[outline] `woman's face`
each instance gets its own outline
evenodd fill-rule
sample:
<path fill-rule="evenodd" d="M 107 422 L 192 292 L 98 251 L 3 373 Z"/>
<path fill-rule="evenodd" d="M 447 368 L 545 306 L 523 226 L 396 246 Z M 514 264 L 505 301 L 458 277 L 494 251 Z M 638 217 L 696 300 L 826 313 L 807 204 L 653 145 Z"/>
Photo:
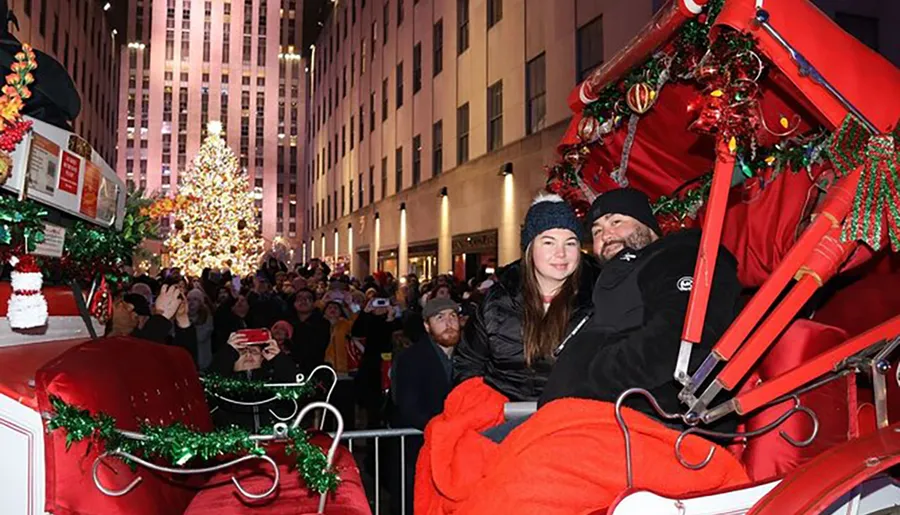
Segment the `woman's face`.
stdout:
<path fill-rule="evenodd" d="M 187 299 L 189 311 L 191 313 L 197 313 L 202 305 L 203 303 L 202 297 L 198 295 L 188 295 Z"/>
<path fill-rule="evenodd" d="M 541 278 L 555 282 L 566 280 L 575 270 L 580 260 L 580 243 L 576 235 L 568 229 L 550 229 L 539 234 L 532 243 L 532 256 L 536 274 Z"/>
<path fill-rule="evenodd" d="M 326 306 L 324 315 L 326 319 L 332 320 L 336 320 L 341 317 L 341 310 L 335 303 L 330 303 Z"/>

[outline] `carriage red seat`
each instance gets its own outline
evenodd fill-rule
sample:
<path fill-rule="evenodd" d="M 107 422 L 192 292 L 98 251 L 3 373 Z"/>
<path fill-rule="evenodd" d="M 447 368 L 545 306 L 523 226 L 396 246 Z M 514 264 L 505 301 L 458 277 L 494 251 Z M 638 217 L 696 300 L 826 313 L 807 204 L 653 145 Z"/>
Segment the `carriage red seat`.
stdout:
<path fill-rule="evenodd" d="M 308 491 L 293 465 L 294 459 L 285 455 L 281 446 L 272 445 L 269 454 L 279 465 L 281 479 L 279 489 L 257 506 L 244 502 L 229 479 L 233 473 L 249 492 L 264 492 L 270 485 L 268 465 L 235 466 L 215 475 L 172 476 L 137 467 L 134 471 L 117 459 L 107 459 L 98 471 L 101 482 L 109 489 L 122 489 L 138 474 L 144 479 L 131 492 L 119 497 L 107 496 L 97 489 L 92 480 L 92 464 L 103 450 L 96 443 L 80 441 L 67 448 L 65 430 L 57 430 L 44 434 L 46 471 L 46 511 L 58 515 L 86 515 L 120 513 L 135 515 L 215 513 L 221 515 L 232 513 L 317 513 L 320 497 Z M 182 349 L 125 337 L 116 337 L 77 343 L 43 365 L 36 373 L 33 390 L 38 410 L 51 413 L 50 396 L 57 396 L 72 405 L 114 416 L 120 429 L 138 430 L 141 422 L 164 425 L 179 422 L 202 432 L 213 428 L 203 391 L 190 356 Z M 328 498 L 327 513 L 352 514 L 370 513 L 354 459 L 344 447 L 338 447 L 334 462 L 343 481 L 336 492 Z M 326 451 L 332 440 L 327 435 L 316 435 L 311 441 Z"/>

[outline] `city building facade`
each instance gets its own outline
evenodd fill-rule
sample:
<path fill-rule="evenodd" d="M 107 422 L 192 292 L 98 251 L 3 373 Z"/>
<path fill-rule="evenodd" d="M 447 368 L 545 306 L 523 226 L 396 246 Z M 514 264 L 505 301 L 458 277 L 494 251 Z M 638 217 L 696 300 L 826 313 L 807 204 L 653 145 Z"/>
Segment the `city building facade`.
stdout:
<path fill-rule="evenodd" d="M 359 276 L 379 270 L 400 274 L 415 273 L 424 278 L 449 271 L 466 278 L 520 258 L 519 227 L 535 193 L 544 187 L 544 165 L 552 162 L 570 113 L 565 99 L 579 80 L 622 48 L 665 2 L 661 0 L 608 1 L 592 0 L 342 0 L 336 4 L 309 54 L 308 110 L 306 114 L 306 153 L 301 174 L 304 192 L 302 245 L 298 249 L 304 260 L 317 257 Z M 885 24 L 900 12 L 895 3 L 876 0 L 823 0 L 816 2 L 844 28 L 898 63 L 898 40 Z"/>
<path fill-rule="evenodd" d="M 122 46 L 123 35 L 111 25 L 104 8 L 105 2 L 74 0 L 9 0 L 8 5 L 18 21 L 18 28 L 11 24 L 10 29 L 16 38 L 53 57 L 67 70 L 81 98 L 81 110 L 79 115 L 72 123 L 73 131 L 88 141 L 110 166 L 116 165 L 117 128 L 119 79 L 119 51 Z"/>
<path fill-rule="evenodd" d="M 131 0 L 127 22 L 127 44 L 123 50 L 119 112 L 119 157 L 116 168 L 130 186 L 167 195 L 175 194 L 181 178 L 206 136 L 208 121 L 221 121 L 226 140 L 238 157 L 254 191 L 258 222 L 263 236 L 269 241 L 277 237 L 296 238 L 298 233 L 296 214 L 298 170 L 304 156 L 300 128 L 305 105 L 304 70 L 300 53 L 303 0 Z M 166 232 L 169 220 L 162 220 L 162 230 Z"/>
<path fill-rule="evenodd" d="M 398 274 L 415 273 L 425 278 L 450 271 L 465 278 L 520 258 L 519 226 L 533 197 L 545 184 L 543 165 L 550 163 L 570 115 L 566 97 L 577 82 L 628 42 L 653 15 L 652 0 L 621 2 L 584 0 L 347 0 L 338 3 L 320 34 L 310 57 L 307 122 L 307 152 L 302 175 L 305 194 L 303 258 L 321 257 L 357 275 L 383 270 Z"/>

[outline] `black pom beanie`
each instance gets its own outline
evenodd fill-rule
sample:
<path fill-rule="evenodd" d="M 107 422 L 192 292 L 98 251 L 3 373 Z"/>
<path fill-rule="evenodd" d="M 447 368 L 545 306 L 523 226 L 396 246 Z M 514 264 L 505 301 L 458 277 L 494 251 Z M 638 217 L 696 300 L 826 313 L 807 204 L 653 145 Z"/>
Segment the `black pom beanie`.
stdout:
<path fill-rule="evenodd" d="M 589 211 L 588 219 L 591 224 L 602 216 L 613 213 L 631 216 L 651 229 L 658 236 L 662 236 L 662 232 L 652 210 L 648 197 L 641 191 L 631 188 L 622 188 L 609 191 L 601 195 L 594 200 Z"/>
<path fill-rule="evenodd" d="M 542 194 L 535 199 L 527 213 L 521 233 L 521 247 L 523 252 L 538 235 L 547 230 L 560 228 L 572 231 L 580 241 L 584 238 L 582 225 L 570 207 L 560 196 L 553 194 Z"/>

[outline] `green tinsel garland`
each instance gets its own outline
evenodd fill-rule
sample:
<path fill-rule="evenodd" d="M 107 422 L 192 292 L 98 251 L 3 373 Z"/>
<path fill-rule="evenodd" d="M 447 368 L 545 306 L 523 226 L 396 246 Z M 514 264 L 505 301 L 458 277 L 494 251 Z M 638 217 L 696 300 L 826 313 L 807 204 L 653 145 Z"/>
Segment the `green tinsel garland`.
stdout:
<path fill-rule="evenodd" d="M 241 378 L 225 377 L 213 374 L 202 376 L 203 387 L 206 392 L 225 396 L 266 395 L 274 395 L 277 399 L 296 400 L 313 396 L 317 386 L 310 381 L 301 384 L 286 386 L 267 386 L 266 382 Z"/>
<path fill-rule="evenodd" d="M 696 16 L 683 25 L 676 40 L 674 53 L 670 56 L 659 53 L 648 59 L 644 64 L 633 69 L 617 82 L 606 86 L 599 92 L 597 100 L 583 107 L 583 115 L 593 117 L 601 124 L 619 114 L 627 114 L 631 111 L 617 112 L 617 110 L 624 110 L 624 96 L 630 87 L 640 82 L 657 84 L 660 76 L 667 67 L 666 60 L 672 59 L 670 74 L 676 76 L 689 71 L 689 65 L 686 61 L 691 56 L 702 55 L 709 46 L 709 32 L 724 4 L 724 0 L 711 0 L 707 5 L 706 17 L 701 20 Z M 752 48 L 752 37 L 735 34 L 727 38 L 725 44 L 735 51 Z"/>
<path fill-rule="evenodd" d="M 51 395 L 50 401 L 55 413 L 48 423 L 48 430 L 65 429 L 67 449 L 72 443 L 89 438 L 102 443 L 107 450 L 117 450 L 145 457 L 162 459 L 175 466 L 181 466 L 198 457 L 205 461 L 221 456 L 248 453 L 256 455 L 266 454 L 264 449 L 258 442 L 252 441 L 250 432 L 234 426 L 205 433 L 195 431 L 180 423 L 163 426 L 142 424 L 139 431 L 147 437 L 143 440 L 135 440 L 124 437 L 117 431 L 115 418 L 103 413 L 93 415 L 87 410 L 72 406 Z M 309 443 L 308 433 L 298 428 L 288 432 L 287 453 L 295 457 L 297 469 L 309 489 L 318 493 L 334 491 L 340 482 L 339 476 L 327 468 L 327 458 L 320 448 Z"/>
<path fill-rule="evenodd" d="M 681 195 L 672 197 L 666 196 L 662 196 L 653 204 L 652 209 L 655 216 L 659 217 L 669 215 L 673 215 L 682 220 L 689 216 L 693 216 L 700 207 L 705 203 L 710 191 L 712 179 L 712 174 L 708 173 L 698 178 L 698 185 Z"/>
<path fill-rule="evenodd" d="M 34 251 L 35 245 L 44 241 L 43 220 L 48 213 L 44 207 L 33 201 L 29 200 L 19 201 L 16 197 L 9 195 L 0 195 L 0 244 L 7 245 L 13 245 L 19 243 L 24 246 L 27 241 L 27 251 Z"/>

